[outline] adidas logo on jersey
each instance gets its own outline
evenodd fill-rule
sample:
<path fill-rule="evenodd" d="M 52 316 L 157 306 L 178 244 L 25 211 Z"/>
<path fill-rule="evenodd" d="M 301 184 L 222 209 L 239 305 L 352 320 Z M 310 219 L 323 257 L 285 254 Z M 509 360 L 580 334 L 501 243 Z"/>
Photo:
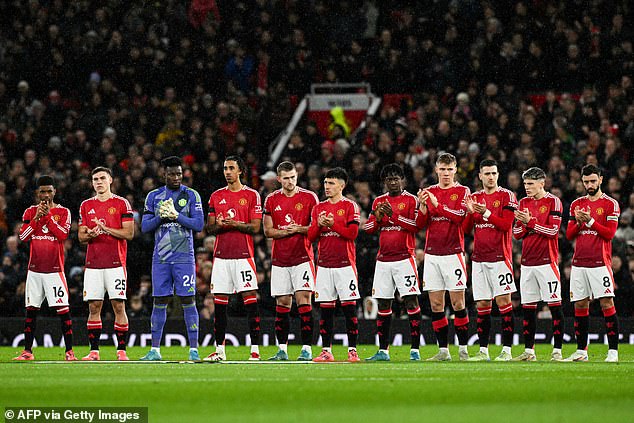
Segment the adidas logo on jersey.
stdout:
<path fill-rule="evenodd" d="M 416 287 L 411 287 L 409 290 L 409 292 L 416 292 Z"/>
<path fill-rule="evenodd" d="M 550 298 L 553 299 L 557 299 L 558 297 L 556 293 L 553 293 Z"/>
<path fill-rule="evenodd" d="M 60 298 L 55 302 L 58 304 L 64 303 L 63 302 L 62 298 Z"/>
<path fill-rule="evenodd" d="M 125 291 L 120 291 L 119 294 L 119 296 L 125 296 Z"/>
<path fill-rule="evenodd" d="M 281 211 L 282 210 L 280 206 L 279 205 L 273 210 L 276 211 Z"/>
<path fill-rule="evenodd" d="M 221 204 L 226 204 L 226 200 L 224 198 L 218 203 Z"/>
<path fill-rule="evenodd" d="M 457 281 L 459 282 L 455 285 L 458 286 L 464 286 L 463 282 L 461 281 Z"/>
<path fill-rule="evenodd" d="M 94 209 L 92 209 L 87 213 L 90 214 L 95 214 L 96 213 Z"/>
<path fill-rule="evenodd" d="M 609 288 L 605 290 L 604 294 L 610 294 L 612 293 L 610 289 Z"/>
<path fill-rule="evenodd" d="M 248 281 L 244 286 L 244 287 L 248 287 L 248 288 L 252 287 L 250 283 Z"/>
<path fill-rule="evenodd" d="M 351 292 L 350 296 L 352 297 L 356 297 L 357 296 L 356 292 L 352 291 L 354 292 Z"/>
<path fill-rule="evenodd" d="M 507 285 L 504 291 L 510 291 L 511 289 L 509 285 Z"/>
<path fill-rule="evenodd" d="M 302 286 L 305 288 L 310 288 L 310 286 L 308 282 L 307 282 Z"/>

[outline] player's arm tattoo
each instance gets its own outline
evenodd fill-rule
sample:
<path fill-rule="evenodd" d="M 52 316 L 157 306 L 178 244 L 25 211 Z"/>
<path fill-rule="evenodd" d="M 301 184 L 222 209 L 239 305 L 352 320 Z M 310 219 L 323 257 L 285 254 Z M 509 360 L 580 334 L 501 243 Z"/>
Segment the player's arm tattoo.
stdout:
<path fill-rule="evenodd" d="M 215 216 L 209 216 L 206 227 L 207 233 L 212 235 L 216 235 L 223 232 L 227 232 L 225 231 L 228 230 L 221 225 L 217 223 L 216 218 Z"/>
<path fill-rule="evenodd" d="M 243 233 L 252 235 L 258 233 L 260 229 L 261 221 L 263 219 L 252 219 L 250 223 L 244 223 L 240 222 L 236 223 L 235 228 L 239 231 Z"/>

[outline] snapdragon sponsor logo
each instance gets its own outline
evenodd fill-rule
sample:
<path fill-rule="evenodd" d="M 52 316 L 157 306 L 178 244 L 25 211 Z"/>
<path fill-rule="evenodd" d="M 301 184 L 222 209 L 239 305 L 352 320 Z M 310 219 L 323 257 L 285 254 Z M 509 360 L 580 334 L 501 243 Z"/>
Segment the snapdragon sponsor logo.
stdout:
<path fill-rule="evenodd" d="M 182 226 L 178 223 L 176 222 L 168 222 L 170 223 L 165 223 L 160 226 L 166 228 L 174 227 L 178 227 Z"/>
<path fill-rule="evenodd" d="M 430 218 L 432 219 L 430 220 L 435 221 L 449 221 L 451 220 L 443 216 L 434 216 Z"/>
<path fill-rule="evenodd" d="M 52 236 L 48 235 L 36 235 L 31 237 L 33 238 L 31 239 L 35 240 L 54 241 L 56 241 L 56 238 Z"/>
<path fill-rule="evenodd" d="M 475 227 L 480 229 L 489 228 L 495 229 L 495 227 L 493 224 L 489 223 L 479 223 L 475 225 Z"/>
<path fill-rule="evenodd" d="M 387 226 L 380 229 L 383 231 L 402 231 L 403 229 L 399 226 Z"/>

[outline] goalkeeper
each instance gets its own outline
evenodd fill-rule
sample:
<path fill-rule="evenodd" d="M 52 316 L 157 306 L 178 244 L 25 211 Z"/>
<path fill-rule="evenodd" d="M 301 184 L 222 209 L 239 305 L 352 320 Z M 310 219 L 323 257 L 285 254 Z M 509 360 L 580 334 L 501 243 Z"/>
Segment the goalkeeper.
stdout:
<path fill-rule="evenodd" d="M 183 172 L 180 158 L 172 156 L 161 160 L 164 168 L 165 185 L 150 192 L 146 198 L 142 221 L 142 233 L 154 232 L 155 244 L 153 255 L 152 279 L 154 303 L 151 318 L 152 348 L 141 360 L 150 361 L 162 360 L 160 346 L 163 330 L 166 320 L 168 303 L 175 293 L 180 297 L 190 345 L 189 360 L 200 360 L 198 350 L 199 318 L 195 303 L 196 279 L 193 232 L 200 232 L 204 226 L 204 217 L 200 195 L 194 190 L 182 184 Z"/>

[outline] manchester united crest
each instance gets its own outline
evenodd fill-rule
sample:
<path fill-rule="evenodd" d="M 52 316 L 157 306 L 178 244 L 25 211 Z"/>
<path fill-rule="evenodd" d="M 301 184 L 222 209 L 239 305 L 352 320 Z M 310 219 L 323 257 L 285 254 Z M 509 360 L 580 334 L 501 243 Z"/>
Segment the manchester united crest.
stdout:
<path fill-rule="evenodd" d="M 406 206 L 405 203 L 399 203 L 397 207 L 400 210 L 404 210 Z"/>
<path fill-rule="evenodd" d="M 109 207 L 108 210 L 107 210 L 110 215 L 114 215 L 116 212 L 117 211 L 115 207 Z"/>
<path fill-rule="evenodd" d="M 548 209 L 546 206 L 542 206 L 539 208 L 539 212 L 542 214 L 546 213 Z"/>
<path fill-rule="evenodd" d="M 601 207 L 599 207 L 598 209 L 597 207 L 596 214 L 600 216 L 604 214 L 604 209 Z"/>
<path fill-rule="evenodd" d="M 453 194 L 450 196 L 450 200 L 452 201 L 456 201 L 458 199 L 458 195 L 457 194 Z"/>
<path fill-rule="evenodd" d="M 296 203 L 295 205 L 295 209 L 299 211 L 303 209 L 304 207 L 302 203 Z"/>
<path fill-rule="evenodd" d="M 499 200 L 495 200 L 492 205 L 494 208 L 498 208 L 500 205 L 501 204 Z"/>
<path fill-rule="evenodd" d="M 238 204 L 241 206 L 245 206 L 247 203 L 247 199 L 245 198 L 241 198 L 240 200 L 239 198 Z"/>
<path fill-rule="evenodd" d="M 346 212 L 342 209 L 338 209 L 340 210 L 337 210 L 337 215 L 339 216 L 343 216 L 345 213 Z"/>

